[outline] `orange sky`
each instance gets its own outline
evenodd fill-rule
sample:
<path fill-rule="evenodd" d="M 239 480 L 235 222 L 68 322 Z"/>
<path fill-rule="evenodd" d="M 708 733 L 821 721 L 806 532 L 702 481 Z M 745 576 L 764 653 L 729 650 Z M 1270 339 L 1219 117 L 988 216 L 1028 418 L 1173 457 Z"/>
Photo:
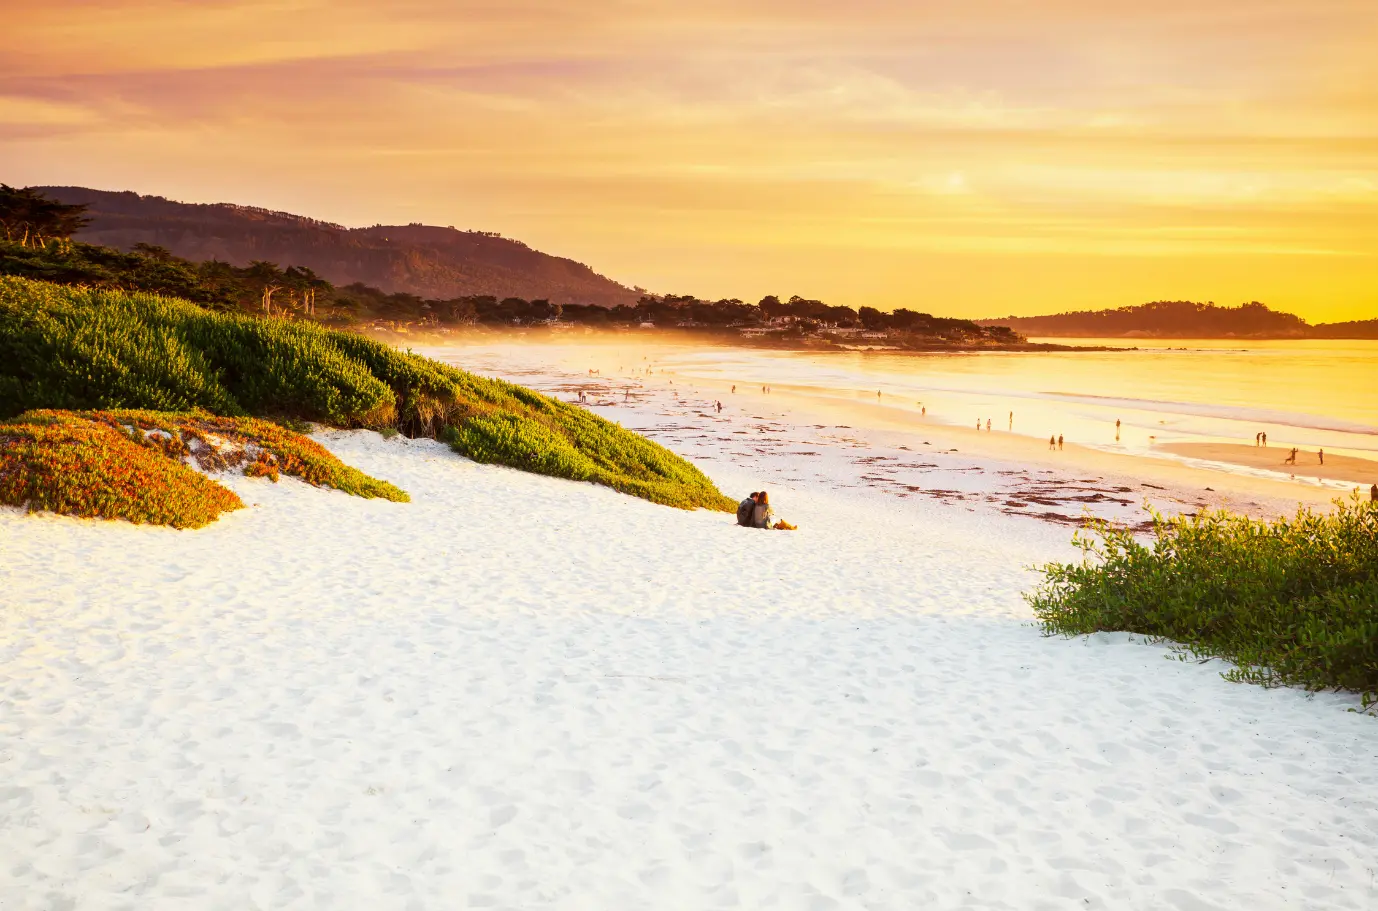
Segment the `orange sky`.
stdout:
<path fill-rule="evenodd" d="M 852 305 L 907 306 L 951 316 L 992 316 L 1123 305 L 1154 299 L 1261 300 L 1316 321 L 1378 317 L 1378 4 L 1371 0 L 1096 0 L 917 2 L 806 0 L 659 2 L 655 0 L 394 0 L 388 3 L 63 0 L 7 8 L 0 38 L 0 180 L 13 185 L 72 184 L 278 208 L 353 225 L 416 221 L 503 232 L 548 252 L 574 257 L 631 286 L 711 297 L 799 294 Z"/>

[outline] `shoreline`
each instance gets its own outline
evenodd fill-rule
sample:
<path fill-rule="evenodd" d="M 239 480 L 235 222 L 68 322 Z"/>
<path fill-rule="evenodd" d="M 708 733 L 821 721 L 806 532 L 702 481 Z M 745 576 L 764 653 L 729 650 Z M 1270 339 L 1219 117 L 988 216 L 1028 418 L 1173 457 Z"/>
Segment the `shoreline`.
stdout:
<path fill-rule="evenodd" d="M 1123 351 L 1136 350 L 1135 346 L 1074 345 L 1026 340 L 1005 344 L 994 343 L 968 344 L 937 340 L 920 344 L 890 344 L 888 339 L 875 339 L 876 344 L 848 343 L 849 336 L 834 336 L 826 333 L 801 337 L 797 340 L 759 335 L 743 336 L 738 329 L 726 329 L 720 332 L 684 327 L 633 327 L 597 329 L 577 325 L 516 327 L 476 326 L 439 330 L 417 326 L 398 329 L 363 324 L 333 327 L 393 346 L 459 347 L 475 344 L 642 344 L 694 346 L 813 353 L 848 353 L 872 351 L 894 354 L 1058 353 Z"/>
<path fill-rule="evenodd" d="M 1226 464 L 1287 474 L 1294 477 L 1348 483 L 1363 487 L 1378 483 L 1378 461 L 1345 455 L 1327 454 L 1322 466 L 1317 451 L 1298 448 L 1297 464 L 1287 464 L 1285 460 L 1291 452 L 1291 447 L 1276 446 L 1258 447 L 1245 444 L 1204 442 L 1165 443 L 1157 448 L 1162 451 L 1192 459 Z"/>
<path fill-rule="evenodd" d="M 852 402 L 818 394 L 806 387 L 775 385 L 767 395 L 751 385 L 733 395 L 731 381 L 691 379 L 672 372 L 627 376 L 615 371 L 627 358 L 599 348 L 567 351 L 556 345 L 531 345 L 531 351 L 543 347 L 551 359 L 564 365 L 563 370 L 530 368 L 506 377 L 571 400 L 578 389 L 606 388 L 607 406 L 596 409 L 607 418 L 619 420 L 623 390 L 632 385 L 639 399 L 648 396 L 684 418 L 703 408 L 711 397 L 748 420 L 754 415 L 805 427 L 822 423 L 870 433 L 876 446 L 919 448 L 927 440 L 931 451 L 955 451 L 958 457 L 986 462 L 989 473 L 1021 471 L 1066 476 L 1070 482 L 1093 479 L 1107 487 L 1149 492 L 1153 497 L 1164 496 L 1181 505 L 1167 507 L 1178 512 L 1223 508 L 1265 519 L 1296 512 L 1299 507 L 1326 508 L 1351 491 L 1304 478 L 1264 477 L 1152 454 L 1110 452 L 1068 440 L 1062 450 L 1049 452 L 1047 440 L 997 428 L 990 433 L 921 416 L 908 405 L 893 405 L 860 398 Z M 465 346 L 447 346 L 448 350 L 431 350 L 428 354 L 464 358 Z M 576 370 L 574 364 L 601 370 L 595 377 Z M 694 452 L 681 452 L 697 460 Z"/>

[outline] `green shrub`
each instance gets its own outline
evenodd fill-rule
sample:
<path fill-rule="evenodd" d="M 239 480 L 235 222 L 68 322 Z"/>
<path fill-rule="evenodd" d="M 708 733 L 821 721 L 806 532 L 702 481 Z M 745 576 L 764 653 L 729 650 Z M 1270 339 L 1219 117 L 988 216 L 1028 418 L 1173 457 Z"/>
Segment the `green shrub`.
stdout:
<path fill-rule="evenodd" d="M 0 503 L 27 508 L 30 512 L 46 511 L 86 518 L 124 519 L 134 523 L 169 525 L 179 528 L 199 528 L 213 521 L 224 512 L 244 507 L 236 494 L 152 447 L 140 445 L 116 427 L 64 414 L 50 412 L 31 414 L 0 425 Z"/>
<path fill-rule="evenodd" d="M 407 494 L 391 484 L 370 477 L 345 464 L 319 444 L 271 422 L 249 418 L 217 417 L 204 412 L 174 414 L 134 410 L 75 412 L 39 410 L 0 424 L 0 503 L 82 517 L 121 518 L 134 522 L 196 529 L 216 519 L 222 512 L 243 507 L 236 494 L 190 468 L 184 460 L 192 458 L 205 470 L 217 471 L 247 464 L 243 473 L 276 481 L 282 472 L 317 486 L 333 488 L 357 496 L 407 502 Z"/>
<path fill-rule="evenodd" d="M 228 467 L 252 456 L 253 462 L 244 473 L 276 480 L 281 472 L 316 486 L 336 489 L 361 498 L 380 498 L 398 502 L 409 502 L 409 496 L 394 485 L 371 477 L 344 463 L 318 443 L 277 423 L 259 419 L 218 417 L 202 411 L 187 413 L 163 413 L 139 410 L 117 410 L 76 413 L 72 416 L 120 428 L 138 429 L 135 437 L 145 445 L 160 446 L 172 457 L 192 456 L 206 469 L 213 470 Z"/>
<path fill-rule="evenodd" d="M 1026 597 L 1047 633 L 1070 635 L 1106 630 L 1129 631 L 1176 642 L 1183 655 L 1224 658 L 1237 665 L 1225 677 L 1265 685 L 1298 685 L 1312 690 L 1332 688 L 1358 692 L 1366 708 L 1378 702 L 1378 504 L 1362 502 L 1355 496 L 1328 514 L 1302 510 L 1294 517 L 1264 522 L 1222 511 L 1167 520 L 1154 513 L 1154 545 L 1139 544 L 1128 530 L 1100 524 L 1073 539 L 1084 550 L 1081 564 L 1047 564 L 1042 585 Z"/>
<path fill-rule="evenodd" d="M 306 323 L 212 312 L 183 301 L 149 294 L 70 287 L 0 276 L 0 419 L 34 409 L 144 409 L 163 412 L 205 411 L 226 416 L 255 416 L 284 421 L 313 421 L 341 427 L 392 428 L 407 434 L 448 440 L 457 451 L 474 459 L 565 478 L 589 481 L 668 505 L 731 511 L 735 506 L 692 464 L 654 443 L 597 416 L 512 384 L 484 378 L 350 334 Z"/>

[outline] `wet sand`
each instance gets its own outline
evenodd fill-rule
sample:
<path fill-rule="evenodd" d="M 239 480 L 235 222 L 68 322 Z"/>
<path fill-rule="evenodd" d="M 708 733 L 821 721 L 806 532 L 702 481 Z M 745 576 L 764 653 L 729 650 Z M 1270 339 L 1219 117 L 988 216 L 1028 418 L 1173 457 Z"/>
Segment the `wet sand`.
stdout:
<path fill-rule="evenodd" d="M 837 388 L 779 382 L 770 385 L 770 393 L 762 392 L 761 381 L 716 380 L 682 374 L 660 363 L 656 345 L 627 346 L 632 351 L 596 344 L 512 346 L 507 353 L 524 350 L 548 366 L 560 362 L 583 382 L 606 383 L 611 396 L 628 384 L 643 394 L 653 391 L 721 400 L 728 407 L 777 420 L 802 424 L 823 423 L 904 435 L 912 445 L 928 440 L 930 445 L 980 459 L 997 459 L 1033 473 L 1052 472 L 1082 478 L 1096 477 L 1112 486 L 1162 490 L 1194 508 L 1222 508 L 1263 518 L 1293 513 L 1300 506 L 1323 508 L 1352 491 L 1344 485 L 1362 486 L 1365 494 L 1378 477 L 1364 472 L 1358 480 L 1303 471 L 1292 472 L 1280 464 L 1287 452 L 1279 446 L 1267 451 L 1277 455 L 1273 463 L 1257 465 L 1177 452 L 1165 443 L 1151 452 L 1115 451 L 1099 447 L 1114 443 L 1113 424 L 1106 427 L 1103 439 L 1082 441 L 1068 435 L 1063 450 L 1049 450 L 1047 437 L 1028 435 L 1027 419 L 1016 411 L 1014 431 L 998 419 L 991 432 L 948 422 L 942 409 L 922 415 L 917 401 L 895 396 L 842 398 Z M 540 369 L 514 379 L 544 388 Z M 652 356 L 649 362 L 636 359 L 643 349 Z M 640 372 L 644 365 L 655 366 L 651 375 Z M 596 376 L 586 375 L 589 368 L 599 370 Z"/>
<path fill-rule="evenodd" d="M 841 407 L 784 387 L 774 387 L 770 396 L 747 395 L 759 402 L 769 397 L 782 406 L 788 400 L 800 414 L 822 415 L 849 420 L 852 425 L 917 434 L 942 446 L 957 447 L 966 454 L 1013 462 L 1034 471 L 1048 470 L 1097 474 L 1114 483 L 1157 485 L 1213 508 L 1224 508 L 1265 518 L 1293 512 L 1298 506 L 1326 506 L 1347 491 L 1320 484 L 1324 481 L 1361 483 L 1350 478 L 1297 471 L 1292 478 L 1280 463 L 1287 453 L 1275 448 L 1276 461 L 1256 466 L 1278 473 L 1273 477 L 1262 477 L 1141 454 L 1110 452 L 1066 439 L 1063 449 L 1049 450 L 1049 441 L 996 427 L 990 432 L 952 425 L 916 414 L 906 405 L 897 406 L 860 402 Z M 1227 462 L 1231 460 L 1174 452 L 1166 445 L 1157 450 L 1204 460 Z M 1378 474 L 1365 474 L 1364 488 L 1378 480 Z M 1378 464 L 1352 458 L 1352 462 L 1378 469 Z M 1328 453 L 1326 470 L 1333 459 Z"/>
<path fill-rule="evenodd" d="M 1286 473 L 1297 478 L 1311 478 L 1351 483 L 1366 486 L 1378 483 L 1378 461 L 1326 453 L 1324 466 L 1320 463 L 1316 450 L 1298 450 L 1296 465 L 1285 464 L 1292 447 L 1258 447 L 1241 444 L 1213 443 L 1175 443 L 1156 447 L 1162 451 L 1185 457 Z"/>

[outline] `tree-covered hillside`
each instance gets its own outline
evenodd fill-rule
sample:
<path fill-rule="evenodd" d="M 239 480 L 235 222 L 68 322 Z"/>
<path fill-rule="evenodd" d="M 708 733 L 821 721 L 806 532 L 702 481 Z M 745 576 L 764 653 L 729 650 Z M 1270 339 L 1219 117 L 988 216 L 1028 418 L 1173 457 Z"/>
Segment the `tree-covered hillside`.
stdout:
<path fill-rule="evenodd" d="M 1010 317 L 977 321 L 984 325 L 1004 325 L 1026 336 L 1066 337 L 1187 338 L 1378 338 L 1378 320 L 1312 325 L 1298 316 L 1274 310 L 1256 301 L 1233 307 L 1189 301 L 1156 301 L 1139 305 L 1094 311 L 1081 311 L 1029 317 Z"/>
<path fill-rule="evenodd" d="M 32 190 L 16 190 L 0 184 L 0 273 L 59 284 L 174 296 L 211 309 L 299 319 L 336 327 L 446 329 L 476 325 L 503 327 L 563 325 L 608 328 L 657 327 L 733 334 L 769 333 L 768 342 L 786 344 L 863 335 L 896 347 L 969 346 L 1010 346 L 1023 341 L 1004 327 L 982 327 L 968 320 L 939 317 L 903 308 L 887 313 L 866 306 L 858 309 L 795 296 L 785 301 L 770 295 L 753 304 L 734 299 L 709 301 L 690 295 L 642 295 L 631 302 L 611 305 L 560 303 L 547 298 L 529 299 L 508 294 L 427 298 L 404 292 L 390 292 L 358 282 L 338 287 L 308 266 L 257 259 L 241 266 L 219 259 L 192 262 L 164 247 L 140 241 L 126 252 L 69 238 L 89 220 L 84 204 L 60 203 Z M 408 236 L 421 236 L 436 229 L 418 228 Z"/>
<path fill-rule="evenodd" d="M 32 189 L 63 204 L 84 206 L 87 223 L 73 235 L 78 240 L 130 253 L 141 245 L 163 248 L 178 257 L 193 261 L 217 260 L 241 268 L 256 262 L 290 263 L 305 268 L 338 286 L 359 283 L 388 292 L 444 299 L 465 296 L 515 297 L 608 306 L 634 303 L 639 293 L 597 273 L 582 263 L 537 251 L 518 241 L 487 232 L 421 225 L 352 228 L 287 213 L 231 204 L 190 204 L 128 192 L 111 192 L 78 187 L 38 187 Z"/>

